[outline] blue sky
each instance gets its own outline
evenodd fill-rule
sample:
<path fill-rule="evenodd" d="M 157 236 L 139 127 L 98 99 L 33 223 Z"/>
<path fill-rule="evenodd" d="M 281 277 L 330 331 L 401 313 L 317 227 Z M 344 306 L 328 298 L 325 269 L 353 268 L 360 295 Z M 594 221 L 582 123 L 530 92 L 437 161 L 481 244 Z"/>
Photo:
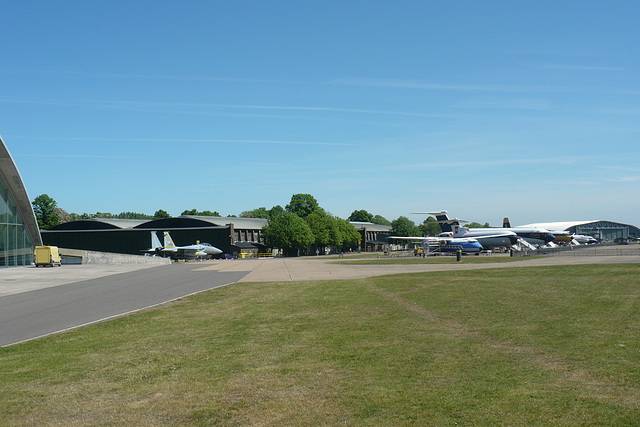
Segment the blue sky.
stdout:
<path fill-rule="evenodd" d="M 360 1 L 214 1 L 4 2 L 0 31 L 0 132 L 17 164 L 32 199 L 46 192 L 65 210 L 78 213 L 135 211 L 152 214 L 160 208 L 178 216 L 184 209 L 215 210 L 226 216 L 262 206 L 287 205 L 293 193 L 311 193 L 327 211 L 344 218 L 357 208 L 394 220 L 402 214 L 420 223 L 425 217 L 410 212 L 446 209 L 454 216 L 498 226 L 506 215 L 517 225 L 533 222 L 604 219 L 640 225 L 640 3 L 565 1 L 512 2 Z"/>

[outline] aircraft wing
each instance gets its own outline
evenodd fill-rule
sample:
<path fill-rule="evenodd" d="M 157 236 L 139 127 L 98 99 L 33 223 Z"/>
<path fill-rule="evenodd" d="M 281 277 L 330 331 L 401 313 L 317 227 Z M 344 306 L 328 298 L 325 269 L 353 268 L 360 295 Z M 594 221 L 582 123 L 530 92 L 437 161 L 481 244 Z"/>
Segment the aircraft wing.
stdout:
<path fill-rule="evenodd" d="M 194 255 L 199 253 L 198 249 L 194 248 L 184 247 L 179 247 L 177 248 L 176 248 L 179 253 L 189 255 Z"/>
<path fill-rule="evenodd" d="M 483 241 L 483 240 L 495 238 L 508 238 L 509 240 L 512 244 L 516 244 L 517 242 L 518 236 L 514 234 L 516 233 L 508 232 L 510 233 L 499 233 L 487 235 L 475 236 L 469 236 L 477 240 L 481 245 Z"/>
<path fill-rule="evenodd" d="M 479 240 L 483 238 L 488 238 L 507 237 L 513 236 L 517 237 L 518 236 L 514 234 L 516 233 L 499 233 L 488 235 L 474 236 L 471 238 Z"/>

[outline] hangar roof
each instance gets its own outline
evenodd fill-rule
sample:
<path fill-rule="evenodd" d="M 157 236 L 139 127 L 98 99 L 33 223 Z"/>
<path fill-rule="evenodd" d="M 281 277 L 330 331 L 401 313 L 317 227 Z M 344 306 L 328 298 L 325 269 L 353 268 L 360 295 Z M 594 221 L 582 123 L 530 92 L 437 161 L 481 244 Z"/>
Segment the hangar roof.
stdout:
<path fill-rule="evenodd" d="M 542 228 L 546 229 L 550 231 L 556 230 L 557 231 L 562 231 L 570 229 L 568 228 L 591 223 L 598 222 L 601 220 L 593 220 L 589 221 L 570 221 L 558 222 L 536 223 L 519 226 L 522 227 L 532 227 Z"/>
<path fill-rule="evenodd" d="M 197 215 L 183 215 L 177 218 L 190 218 L 208 222 L 217 226 L 225 226 L 228 224 L 232 223 L 236 229 L 261 229 L 268 224 L 268 220 L 261 218 L 248 218 L 226 217 L 197 216 Z"/>
<path fill-rule="evenodd" d="M 83 230 L 126 229 L 130 229 L 179 228 L 192 228 L 213 226 L 218 227 L 224 227 L 231 223 L 233 223 L 235 229 L 260 229 L 268 223 L 267 219 L 253 218 L 215 217 L 202 216 L 184 215 L 179 217 L 155 220 L 142 220 L 110 218 L 92 218 L 64 223 L 49 229 L 51 231 Z"/>
<path fill-rule="evenodd" d="M 391 226 L 384 225 L 367 222 L 360 222 L 352 221 L 350 222 L 356 229 L 356 230 L 360 231 L 366 228 L 367 231 L 380 232 L 390 232 L 392 228 Z"/>
<path fill-rule="evenodd" d="M 131 229 L 149 221 L 147 220 L 122 219 L 112 218 L 90 218 L 88 219 L 79 220 L 60 224 L 49 229 L 50 231 L 63 230 L 87 230 L 110 229 Z"/>

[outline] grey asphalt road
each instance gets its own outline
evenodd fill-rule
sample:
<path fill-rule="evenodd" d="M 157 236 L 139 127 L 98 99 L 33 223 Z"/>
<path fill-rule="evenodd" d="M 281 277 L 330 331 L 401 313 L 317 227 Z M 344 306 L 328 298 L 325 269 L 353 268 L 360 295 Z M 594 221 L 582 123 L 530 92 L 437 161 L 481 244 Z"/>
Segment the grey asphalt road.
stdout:
<path fill-rule="evenodd" d="M 119 274 L 4 296 L 0 300 L 0 346 L 6 346 L 117 316 L 177 299 L 191 294 L 237 282 L 246 275 L 248 271 L 223 272 L 202 270 L 200 263 L 185 263 L 155 267 Z"/>

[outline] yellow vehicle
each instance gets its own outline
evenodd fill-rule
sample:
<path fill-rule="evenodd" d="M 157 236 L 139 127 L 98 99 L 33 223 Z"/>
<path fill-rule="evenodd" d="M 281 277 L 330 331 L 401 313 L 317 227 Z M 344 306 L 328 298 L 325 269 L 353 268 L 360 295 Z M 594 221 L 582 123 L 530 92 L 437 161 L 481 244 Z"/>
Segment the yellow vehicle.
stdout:
<path fill-rule="evenodd" d="M 36 267 L 43 266 L 61 266 L 61 260 L 57 246 L 36 246 L 34 251 L 35 263 Z"/>

